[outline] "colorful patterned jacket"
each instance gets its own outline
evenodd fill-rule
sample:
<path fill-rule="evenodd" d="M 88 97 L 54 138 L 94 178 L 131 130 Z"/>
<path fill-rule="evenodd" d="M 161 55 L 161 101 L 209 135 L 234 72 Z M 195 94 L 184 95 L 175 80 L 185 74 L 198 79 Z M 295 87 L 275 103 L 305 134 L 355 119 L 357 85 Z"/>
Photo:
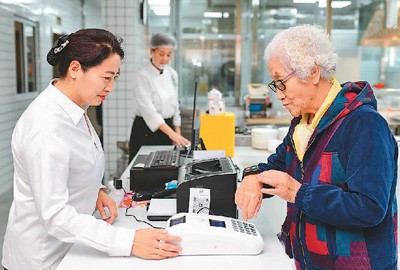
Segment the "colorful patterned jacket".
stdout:
<path fill-rule="evenodd" d="M 293 119 L 288 134 L 275 153 L 268 158 L 268 162 L 259 164 L 263 170 L 275 169 L 286 172 L 303 184 L 296 195 L 295 204 L 287 203 L 288 215 L 292 222 L 290 228 L 291 252 L 294 258 L 297 269 L 397 269 L 397 206 L 396 195 L 398 147 L 385 119 L 377 111 L 377 103 L 370 85 L 365 82 L 348 83 L 342 84 L 342 89 L 320 121 L 311 137 L 302 163 L 298 159 L 293 145 L 292 134 L 301 117 Z M 327 127 L 341 117 L 345 118 L 327 145 L 311 177 L 304 179 L 303 173 Z"/>

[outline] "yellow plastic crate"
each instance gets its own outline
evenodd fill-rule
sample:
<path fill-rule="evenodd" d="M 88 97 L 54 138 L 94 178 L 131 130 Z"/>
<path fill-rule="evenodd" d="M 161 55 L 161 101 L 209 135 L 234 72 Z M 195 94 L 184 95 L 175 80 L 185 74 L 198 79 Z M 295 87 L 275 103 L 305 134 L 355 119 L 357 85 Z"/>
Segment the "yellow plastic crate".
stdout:
<path fill-rule="evenodd" d="M 226 112 L 222 115 L 210 115 L 206 113 L 202 113 L 200 116 L 200 137 L 203 141 L 207 150 L 225 150 L 226 156 L 230 157 L 234 156 L 235 130 L 235 117 L 233 113 Z"/>

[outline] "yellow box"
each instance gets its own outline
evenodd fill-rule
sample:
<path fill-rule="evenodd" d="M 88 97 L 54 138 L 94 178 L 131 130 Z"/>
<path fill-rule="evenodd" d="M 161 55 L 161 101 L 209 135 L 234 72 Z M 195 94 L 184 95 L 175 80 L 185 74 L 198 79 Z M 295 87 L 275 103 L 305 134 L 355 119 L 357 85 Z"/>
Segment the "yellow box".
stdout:
<path fill-rule="evenodd" d="M 234 156 L 235 130 L 235 117 L 233 113 L 226 112 L 222 115 L 210 115 L 206 113 L 202 113 L 200 116 L 200 137 L 203 141 L 207 150 L 225 150 L 226 156 L 230 157 Z"/>

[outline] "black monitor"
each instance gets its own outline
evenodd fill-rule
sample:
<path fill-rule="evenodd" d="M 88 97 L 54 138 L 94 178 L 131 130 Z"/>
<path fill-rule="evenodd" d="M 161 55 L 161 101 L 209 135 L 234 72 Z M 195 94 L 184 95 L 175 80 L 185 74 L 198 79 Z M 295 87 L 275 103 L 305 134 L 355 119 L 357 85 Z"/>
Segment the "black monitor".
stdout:
<path fill-rule="evenodd" d="M 192 120 L 192 132 L 191 137 L 190 156 L 193 156 L 194 151 L 197 150 L 206 150 L 206 148 L 203 141 L 200 136 L 200 121 L 199 112 L 198 112 L 196 107 L 197 101 L 197 93 L 198 79 L 195 80 L 194 89 L 193 107 Z"/>
<path fill-rule="evenodd" d="M 198 84 L 198 79 L 196 79 L 195 82 L 194 86 L 194 90 L 193 107 L 191 129 L 192 127 L 191 139 L 191 143 L 190 154 L 193 155 L 195 149 L 196 151 L 197 149 L 199 144 L 200 138 L 200 133 L 199 135 L 200 129 L 200 122 L 197 111 L 196 110 L 197 90 Z"/>

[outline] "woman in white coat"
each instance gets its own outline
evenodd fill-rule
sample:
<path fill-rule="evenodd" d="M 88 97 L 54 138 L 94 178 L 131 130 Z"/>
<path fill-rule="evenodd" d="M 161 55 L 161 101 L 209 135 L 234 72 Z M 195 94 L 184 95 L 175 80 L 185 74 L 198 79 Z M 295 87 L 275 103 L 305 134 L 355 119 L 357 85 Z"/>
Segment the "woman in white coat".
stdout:
<path fill-rule="evenodd" d="M 180 248 L 169 243 L 180 239 L 169 235 L 163 230 L 148 228 L 139 230 L 116 228 L 111 225 L 117 217 L 116 203 L 105 192 L 101 183 L 104 173 L 104 153 L 99 139 L 86 113 L 87 107 L 100 105 L 112 91 L 125 53 L 120 46 L 122 41 L 106 30 L 98 29 L 83 29 L 69 35 L 63 35 L 48 53 L 47 60 L 52 66 L 57 66 L 61 78 L 52 80 L 48 86 L 29 106 L 17 122 L 12 138 L 12 147 L 14 167 L 14 200 L 11 207 L 4 241 L 2 265 L 5 269 L 14 270 L 21 269 L 44 270 L 55 270 L 74 242 L 84 244 L 104 252 L 111 256 L 128 256 L 133 255 L 148 259 L 159 259 L 177 256 Z M 97 219 L 91 215 L 97 207 L 103 219 Z M 105 206 L 109 209 L 110 215 L 106 217 Z"/>
<path fill-rule="evenodd" d="M 130 150 L 130 161 L 136 155 L 142 145 L 166 145 L 187 146 L 191 143 L 181 135 L 181 121 L 178 97 L 178 79 L 177 72 L 168 65 L 176 47 L 176 42 L 175 38 L 167 34 L 159 33 L 152 35 L 150 42 L 150 52 L 151 56 L 150 61 L 144 64 L 142 68 L 135 73 L 132 80 L 133 86 L 133 105 L 134 121 L 132 127 L 129 146 Z"/>

